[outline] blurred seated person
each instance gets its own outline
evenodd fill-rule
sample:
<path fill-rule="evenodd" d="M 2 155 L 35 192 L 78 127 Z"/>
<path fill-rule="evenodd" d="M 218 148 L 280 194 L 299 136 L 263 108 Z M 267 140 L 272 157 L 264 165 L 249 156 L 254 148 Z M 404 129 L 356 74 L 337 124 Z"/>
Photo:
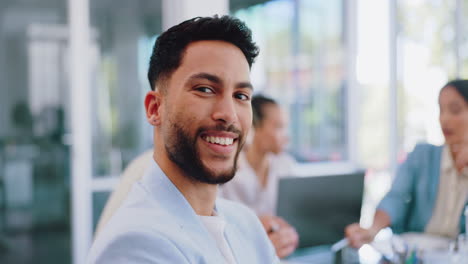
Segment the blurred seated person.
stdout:
<path fill-rule="evenodd" d="M 294 159 L 283 151 L 288 141 L 286 129 L 287 129 L 286 116 L 279 106 L 273 99 L 260 95 L 252 96 L 252 105 L 254 134 L 250 144 L 246 145 L 239 156 L 236 176 L 229 182 L 224 184 L 220 189 L 220 195 L 224 198 L 242 203 L 254 210 L 259 217 L 270 239 L 274 245 L 278 256 L 282 258 L 291 254 L 296 248 L 298 244 L 298 235 L 294 228 L 281 218 L 275 215 L 278 183 L 280 177 L 291 176 L 295 163 Z"/>
<path fill-rule="evenodd" d="M 352 224 L 346 228 L 345 233 L 352 247 L 359 248 L 364 244 L 371 242 L 379 231 L 384 228 L 390 226 L 395 233 L 412 232 L 423 232 L 428 234 L 455 238 L 460 232 L 464 232 L 464 219 L 463 210 L 467 203 L 468 193 L 468 80 L 456 80 L 448 83 L 440 90 L 439 101 L 440 112 L 439 119 L 446 143 L 442 146 L 436 146 L 428 144 L 418 144 L 398 170 L 390 191 L 386 195 L 377 207 L 372 226 L 368 229 L 360 227 L 358 223 Z"/>

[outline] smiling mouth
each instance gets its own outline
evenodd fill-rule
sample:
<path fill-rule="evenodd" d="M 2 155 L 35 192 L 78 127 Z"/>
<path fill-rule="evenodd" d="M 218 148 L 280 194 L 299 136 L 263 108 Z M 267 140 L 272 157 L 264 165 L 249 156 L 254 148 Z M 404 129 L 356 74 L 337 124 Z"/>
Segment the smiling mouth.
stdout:
<path fill-rule="evenodd" d="M 236 140 L 236 139 L 229 137 L 224 137 L 206 136 L 202 136 L 202 139 L 207 142 L 213 144 L 221 145 L 224 146 L 228 146 L 233 145 Z"/>

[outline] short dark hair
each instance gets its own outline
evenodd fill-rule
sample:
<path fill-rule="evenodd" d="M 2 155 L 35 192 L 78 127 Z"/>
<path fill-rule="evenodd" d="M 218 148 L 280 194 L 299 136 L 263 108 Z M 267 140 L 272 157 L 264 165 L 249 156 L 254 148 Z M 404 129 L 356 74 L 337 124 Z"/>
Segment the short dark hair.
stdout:
<path fill-rule="evenodd" d="M 258 127 L 265 118 L 265 106 L 270 105 L 278 106 L 277 102 L 273 99 L 269 97 L 259 94 L 253 96 L 251 101 L 253 117 L 253 125 L 254 127 Z"/>
<path fill-rule="evenodd" d="M 243 22 L 236 18 L 229 16 L 225 16 L 219 17 L 216 15 L 212 17 L 198 17 L 190 19 L 170 28 L 159 36 L 156 41 L 151 55 L 148 73 L 148 78 L 152 91 L 157 83 L 169 77 L 180 65 L 185 48 L 192 42 L 203 40 L 219 40 L 229 42 L 236 46 L 243 52 L 250 68 L 259 52 L 258 48 L 252 39 L 251 31 Z"/>
<path fill-rule="evenodd" d="M 467 103 L 468 101 L 468 80 L 458 79 L 450 81 L 442 88 L 444 88 L 450 86 L 455 88 L 464 99 Z"/>

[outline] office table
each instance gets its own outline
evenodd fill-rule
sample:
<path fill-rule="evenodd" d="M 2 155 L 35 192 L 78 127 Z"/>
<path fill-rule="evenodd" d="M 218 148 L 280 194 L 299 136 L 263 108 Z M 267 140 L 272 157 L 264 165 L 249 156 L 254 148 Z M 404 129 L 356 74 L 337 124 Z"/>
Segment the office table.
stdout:
<path fill-rule="evenodd" d="M 318 246 L 298 249 L 293 255 L 281 261 L 281 264 L 304 264 L 308 263 L 321 264 L 348 264 L 352 263 L 371 264 L 378 264 L 395 263 L 396 256 L 392 252 L 391 237 L 382 240 L 373 242 L 375 243 L 365 245 L 358 250 L 347 247 L 335 253 L 331 249 L 331 245 L 323 246 Z M 409 245 L 410 248 L 414 246 L 414 243 L 419 244 L 421 251 L 418 257 L 421 258 L 424 264 L 468 264 L 468 249 L 462 249 L 455 253 L 449 251 L 448 247 L 442 250 L 441 245 L 442 237 L 436 240 L 432 237 L 424 234 L 407 233 L 407 234 L 393 236 L 399 238 L 403 237 Z M 450 239 L 446 239 L 447 243 Z"/>

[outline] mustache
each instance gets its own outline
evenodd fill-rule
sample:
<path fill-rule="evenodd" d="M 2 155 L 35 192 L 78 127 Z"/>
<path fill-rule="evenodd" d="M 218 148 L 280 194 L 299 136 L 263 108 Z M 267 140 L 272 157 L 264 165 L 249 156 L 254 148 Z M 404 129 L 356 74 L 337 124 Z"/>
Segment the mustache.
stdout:
<path fill-rule="evenodd" d="M 199 135 L 205 131 L 212 131 L 225 132 L 229 132 L 237 134 L 238 136 L 242 136 L 243 135 L 242 131 L 233 125 L 216 124 L 215 126 L 204 126 L 199 128 L 197 132 L 197 135 Z"/>

